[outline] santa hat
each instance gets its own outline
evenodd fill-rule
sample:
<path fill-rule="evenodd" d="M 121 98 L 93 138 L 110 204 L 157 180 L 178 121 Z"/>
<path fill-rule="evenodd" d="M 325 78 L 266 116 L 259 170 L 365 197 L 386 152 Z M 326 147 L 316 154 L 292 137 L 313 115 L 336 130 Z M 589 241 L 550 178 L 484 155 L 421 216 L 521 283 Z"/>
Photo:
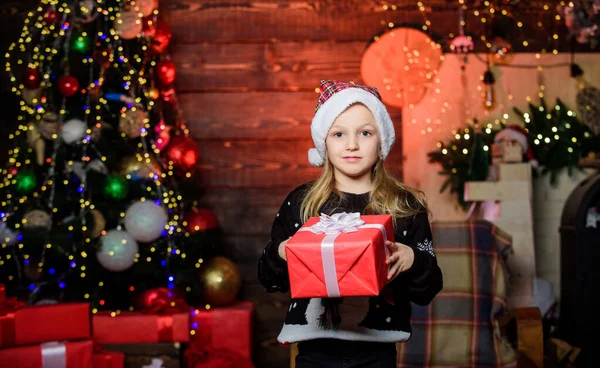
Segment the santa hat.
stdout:
<path fill-rule="evenodd" d="M 325 144 L 325 140 L 330 129 L 337 117 L 341 114 L 351 105 L 357 103 L 361 103 L 369 109 L 375 118 L 381 141 L 381 148 L 382 158 L 385 160 L 391 149 L 395 141 L 395 130 L 391 119 L 384 104 L 376 88 L 370 87 L 349 82 L 345 82 L 330 80 L 322 80 L 320 86 L 320 93 L 315 115 L 312 121 L 311 128 L 311 133 L 315 148 L 309 149 L 308 154 L 309 162 L 314 166 L 322 166 L 324 162 L 326 149 Z"/>
<path fill-rule="evenodd" d="M 516 140 L 521 145 L 523 154 L 527 159 L 528 162 L 531 162 L 534 167 L 537 166 L 537 161 L 534 159 L 532 151 L 528 141 L 528 131 L 522 127 L 518 125 L 509 125 L 495 135 L 494 140 L 496 143 L 502 140 L 509 139 Z"/>

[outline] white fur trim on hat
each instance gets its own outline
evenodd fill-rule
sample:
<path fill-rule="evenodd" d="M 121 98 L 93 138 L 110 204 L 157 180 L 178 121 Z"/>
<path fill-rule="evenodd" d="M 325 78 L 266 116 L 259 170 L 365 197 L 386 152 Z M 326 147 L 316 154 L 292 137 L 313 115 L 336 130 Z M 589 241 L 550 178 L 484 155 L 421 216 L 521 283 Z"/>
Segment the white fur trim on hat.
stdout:
<path fill-rule="evenodd" d="M 324 162 L 326 149 L 325 140 L 330 129 L 337 117 L 353 104 L 360 103 L 366 106 L 371 112 L 375 118 L 381 141 L 381 146 L 382 158 L 385 160 L 391 149 L 395 141 L 395 131 L 393 123 L 385 106 L 376 96 L 360 88 L 347 88 L 332 95 L 317 111 L 312 121 L 311 128 L 311 133 L 315 148 L 311 148 L 308 153 L 310 163 L 314 166 L 322 166 Z"/>
<path fill-rule="evenodd" d="M 324 160 L 320 155 L 317 149 L 315 148 L 311 148 L 308 152 L 308 159 L 312 166 L 321 166 L 324 164 Z"/>

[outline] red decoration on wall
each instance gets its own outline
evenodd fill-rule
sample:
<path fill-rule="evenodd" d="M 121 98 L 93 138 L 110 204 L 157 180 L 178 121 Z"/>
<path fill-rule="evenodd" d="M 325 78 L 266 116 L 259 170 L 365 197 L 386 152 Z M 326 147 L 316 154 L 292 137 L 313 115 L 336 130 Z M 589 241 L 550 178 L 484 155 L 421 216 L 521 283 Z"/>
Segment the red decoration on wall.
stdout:
<path fill-rule="evenodd" d="M 441 61 L 442 53 L 441 46 L 435 42 L 425 33 L 412 28 L 395 28 L 380 36 L 377 41 L 370 44 L 363 54 L 361 64 L 361 76 L 365 84 L 377 88 L 385 104 L 400 108 L 415 105 L 421 101 L 435 77 Z"/>

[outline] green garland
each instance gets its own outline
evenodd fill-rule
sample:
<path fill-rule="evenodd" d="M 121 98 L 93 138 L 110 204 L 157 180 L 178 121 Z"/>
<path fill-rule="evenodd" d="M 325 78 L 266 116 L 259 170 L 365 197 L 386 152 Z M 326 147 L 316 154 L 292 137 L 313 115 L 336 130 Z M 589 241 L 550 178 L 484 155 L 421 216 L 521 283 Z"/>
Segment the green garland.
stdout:
<path fill-rule="evenodd" d="M 600 152 L 600 136 L 595 136 L 585 124 L 578 118 L 576 113 L 568 109 L 561 100 L 557 99 L 555 107 L 549 110 L 542 98 L 539 107 L 529 103 L 530 113 L 524 113 L 516 108 L 512 108 L 524 122 L 524 126 L 529 132 L 528 137 L 534 158 L 538 162 L 540 169 L 539 173 L 534 169 L 535 176 L 549 174 L 551 184 L 555 186 L 559 172 L 566 168 L 570 177 L 575 169 L 579 169 L 579 160 L 590 152 Z M 481 181 L 486 179 L 490 162 L 491 145 L 497 132 L 507 126 L 506 115 L 504 120 L 496 120 L 495 124 L 487 124 L 484 128 L 476 121 L 468 127 L 454 132 L 454 137 L 446 142 L 438 142 L 436 150 L 428 153 L 430 163 L 439 163 L 443 169 L 438 174 L 447 177 L 440 189 L 440 194 L 447 190 L 456 195 L 457 201 L 463 209 L 467 209 L 467 204 L 464 200 L 464 186 L 466 181 Z"/>
<path fill-rule="evenodd" d="M 467 204 L 464 200 L 464 187 L 466 181 L 475 180 L 484 180 L 487 176 L 488 168 L 490 160 L 491 148 L 497 130 L 492 129 L 492 124 L 488 124 L 485 128 L 479 126 L 479 123 L 476 121 L 468 127 L 460 129 L 455 132 L 454 138 L 445 143 L 439 141 L 437 145 L 438 149 L 428 153 L 430 163 L 439 163 L 443 169 L 437 173 L 447 177 L 440 189 L 440 194 L 447 190 L 456 195 L 458 203 L 466 210 Z M 503 122 L 498 122 L 498 125 L 503 125 Z"/>
<path fill-rule="evenodd" d="M 555 185 L 559 173 L 566 168 L 570 177 L 573 173 L 573 169 L 579 169 L 578 165 L 581 158 L 586 156 L 590 152 L 600 151 L 600 137 L 594 135 L 591 131 L 579 118 L 577 113 L 567 108 L 561 100 L 557 99 L 554 108 L 548 108 L 545 102 L 542 98 L 539 107 L 529 103 L 529 113 L 524 113 L 517 108 L 512 109 L 524 120 L 524 126 L 529 132 L 528 138 L 534 158 L 538 161 L 541 169 L 540 175 L 549 175 L 551 185 Z"/>

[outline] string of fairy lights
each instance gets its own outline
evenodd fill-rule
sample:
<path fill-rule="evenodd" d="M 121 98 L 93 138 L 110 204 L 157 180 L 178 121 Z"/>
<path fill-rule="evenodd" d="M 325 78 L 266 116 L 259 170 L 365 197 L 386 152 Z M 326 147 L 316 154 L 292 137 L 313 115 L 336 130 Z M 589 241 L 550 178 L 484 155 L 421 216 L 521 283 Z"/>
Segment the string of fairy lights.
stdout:
<path fill-rule="evenodd" d="M 532 41 L 525 29 L 536 29 L 550 41 L 535 54 L 536 60 L 540 60 L 543 54 L 559 55 L 558 46 L 560 39 L 558 32 L 559 25 L 564 20 L 555 8 L 544 2 L 527 3 L 528 10 L 539 15 L 530 21 L 525 20 L 523 15 L 513 11 L 514 7 L 504 3 L 493 1 L 470 2 L 463 0 L 457 0 L 456 4 L 458 9 L 470 16 L 472 21 L 488 26 L 494 21 L 495 17 L 504 17 L 511 20 L 519 34 L 512 41 L 521 43 L 523 49 L 532 48 Z M 494 85 L 495 80 L 492 70 L 492 66 L 503 68 L 521 68 L 536 69 L 540 77 L 545 68 L 568 67 L 570 63 L 560 63 L 528 65 L 512 63 L 513 49 L 510 41 L 497 37 L 493 38 L 485 32 L 479 35 L 469 35 L 465 37 L 471 41 L 471 50 L 456 50 L 452 47 L 455 53 L 465 53 L 465 63 L 469 54 L 474 55 L 475 59 L 488 65 L 488 69 L 480 79 L 481 83 L 476 86 L 477 92 L 484 96 L 484 109 L 489 112 L 497 107 Z M 432 6 L 435 2 L 418 1 L 414 4 L 386 4 L 382 5 L 386 19 L 381 19 L 381 25 L 386 29 L 392 30 L 398 27 L 402 27 L 404 23 L 391 21 L 389 19 L 406 19 L 406 11 L 415 9 L 422 18 L 420 26 L 421 30 L 429 34 L 435 34 L 436 28 L 428 15 L 432 12 Z M 415 125 L 423 123 L 424 127 L 419 130 L 423 135 L 440 130 L 445 114 L 453 108 L 452 104 L 440 97 L 440 78 L 436 76 L 427 83 L 426 87 L 435 93 L 426 95 L 430 103 L 438 107 L 428 111 L 432 117 L 414 118 L 410 120 L 411 125 Z M 463 34 L 463 28 L 467 26 L 466 16 L 457 17 L 457 28 L 460 32 L 452 31 L 445 35 L 437 35 L 438 42 L 442 43 L 450 41 Z M 472 52 L 476 37 L 484 44 L 488 51 L 486 58 Z M 471 108 L 465 104 L 461 112 L 467 115 L 465 120 L 472 123 L 474 118 L 470 117 Z M 538 98 L 544 98 L 545 84 L 541 80 L 539 84 Z M 560 6 L 573 6 L 572 2 L 561 1 Z M 509 89 L 507 97 L 508 101 L 512 101 L 514 97 Z M 500 124 L 504 118 L 494 120 L 495 125 Z M 410 104 L 405 107 L 413 110 L 416 104 Z M 412 50 L 405 50 L 409 59 Z M 377 41 L 380 35 L 376 35 L 373 41 Z M 531 97 L 527 96 L 527 101 L 531 103 Z M 547 24 L 549 19 L 553 20 L 552 24 Z M 445 58 L 443 54 L 440 58 L 443 62 Z"/>
<path fill-rule="evenodd" d="M 38 124 L 51 116 L 53 101 L 41 96 L 40 90 L 53 87 L 53 60 L 64 51 L 65 77 L 69 77 L 68 53 L 69 47 L 85 52 L 95 45 L 96 53 L 93 57 L 86 54 L 82 57 L 82 64 L 90 66 L 89 80 L 85 86 L 69 85 L 73 92 L 84 94 L 86 103 L 83 107 L 85 134 L 81 142 L 82 162 L 90 162 L 90 149 L 104 162 L 107 158 L 94 143 L 93 136 L 99 134 L 103 126 L 101 111 L 108 109 L 109 100 L 119 100 L 125 103 L 120 112 L 122 117 L 140 110 L 150 112 L 155 106 L 154 100 L 159 93 L 148 78 L 149 69 L 157 67 L 156 60 L 151 60 L 147 66 L 142 55 L 134 54 L 132 61 L 127 58 L 121 38 L 114 28 L 101 30 L 93 36 L 84 32 L 74 34 L 75 13 L 86 15 L 91 18 L 104 17 L 104 24 L 120 24 L 126 1 L 116 0 L 116 6 L 105 5 L 103 0 L 94 0 L 90 9 L 78 2 L 69 3 L 58 0 L 41 0 L 39 6 L 28 13 L 18 40 L 10 45 L 5 55 L 6 60 L 5 69 L 10 77 L 13 93 L 24 98 L 20 101 L 21 113 L 18 117 L 18 126 L 8 139 L 13 140 L 35 129 L 32 122 Z M 150 170 L 154 188 L 147 186 L 148 194 L 156 190 L 157 198 L 148 197 L 141 200 L 160 200 L 172 213 L 165 227 L 168 242 L 167 259 L 161 264 L 167 268 L 170 257 L 186 258 L 186 254 L 176 247 L 173 235 L 190 236 L 184 227 L 182 198 L 173 179 L 175 170 L 172 162 L 167 162 L 163 171 Z M 4 222 L 18 206 L 29 200 L 47 196 L 50 216 L 57 212 L 53 194 L 57 185 L 70 185 L 69 180 L 57 181 L 54 169 L 60 144 L 64 144 L 59 136 L 59 130 L 51 134 L 53 148 L 52 155 L 45 160 L 50 168 L 42 186 L 30 195 L 18 196 L 18 203 L 13 202 L 17 196 L 9 192 L 1 203 L 3 210 L 0 216 Z M 65 255 L 71 263 L 70 272 L 78 272 L 81 279 L 86 277 L 86 260 L 90 255 L 92 241 L 83 215 L 97 208 L 89 195 L 84 174 L 78 189 L 80 207 L 75 216 L 83 219 L 82 228 L 68 226 L 70 232 L 80 231 L 85 235 L 80 246 L 73 245 L 72 251 Z M 9 150 L 7 166 L 3 171 L 4 179 L 0 187 L 9 189 L 18 185 L 35 186 L 35 178 L 23 174 L 32 163 L 34 148 L 30 147 L 25 150 L 19 147 Z M 102 97 L 94 98 L 105 81 L 103 73 L 94 81 L 91 65 L 99 59 L 104 59 L 106 67 L 119 71 L 122 76 L 123 87 L 130 95 L 106 94 Z M 152 169 L 156 163 L 153 157 L 161 151 L 150 135 L 150 121 L 146 115 L 136 156 L 137 161 Z M 15 76 L 15 68 L 24 68 L 41 71 L 41 82 L 38 89 L 32 91 L 25 86 L 24 82 Z M 24 251 L 20 235 L 15 235 L 17 244 L 12 253 L 0 258 L 0 267 L 19 256 L 27 262 L 31 255 L 16 253 Z M 60 128 L 69 116 L 65 105 L 67 97 L 63 97 L 54 118 Z M 110 179 L 106 189 L 117 195 L 123 190 L 123 181 Z M 45 267 L 44 252 L 53 248 L 54 244 L 48 242 L 37 265 L 38 273 Z M 65 287 L 66 274 L 54 279 L 61 289 Z M 45 284 L 33 282 L 29 289 L 34 293 Z M 9 237 L 1 240 L 3 249 L 16 240 Z M 67 164 L 70 170 L 76 170 L 76 162 L 70 160 Z M 25 217 L 21 224 L 15 224 L 16 230 L 26 225 Z M 169 275 L 169 284 L 172 289 L 174 275 Z M 185 125 L 180 124 L 184 134 L 189 133 Z M 134 262 L 144 262 L 137 253 Z M 17 275 L 9 275 L 9 280 L 20 276 L 20 268 Z M 200 267 L 203 260 L 198 258 L 196 268 Z M 169 98 L 176 99 L 173 89 Z M 153 16 L 158 16 L 158 9 L 154 9 Z M 156 252 L 156 248 L 151 246 L 150 253 Z M 121 220 L 125 219 L 125 213 L 120 213 Z M 143 44 L 142 51 L 146 51 L 147 45 Z M 99 308 L 93 308 L 92 312 L 97 313 Z M 144 38 L 138 35 L 139 41 L 143 42 Z M 91 296 L 86 293 L 83 298 L 87 299 Z M 189 178 L 192 174 L 188 172 L 184 175 Z M 166 128 L 161 122 L 158 128 Z M 119 309 L 111 315 L 120 314 Z M 104 283 L 100 281 L 98 286 L 102 287 Z M 98 302 L 104 306 L 104 299 Z M 151 256 L 144 260 L 150 262 Z M 127 5 L 136 5 L 130 1 Z"/>

